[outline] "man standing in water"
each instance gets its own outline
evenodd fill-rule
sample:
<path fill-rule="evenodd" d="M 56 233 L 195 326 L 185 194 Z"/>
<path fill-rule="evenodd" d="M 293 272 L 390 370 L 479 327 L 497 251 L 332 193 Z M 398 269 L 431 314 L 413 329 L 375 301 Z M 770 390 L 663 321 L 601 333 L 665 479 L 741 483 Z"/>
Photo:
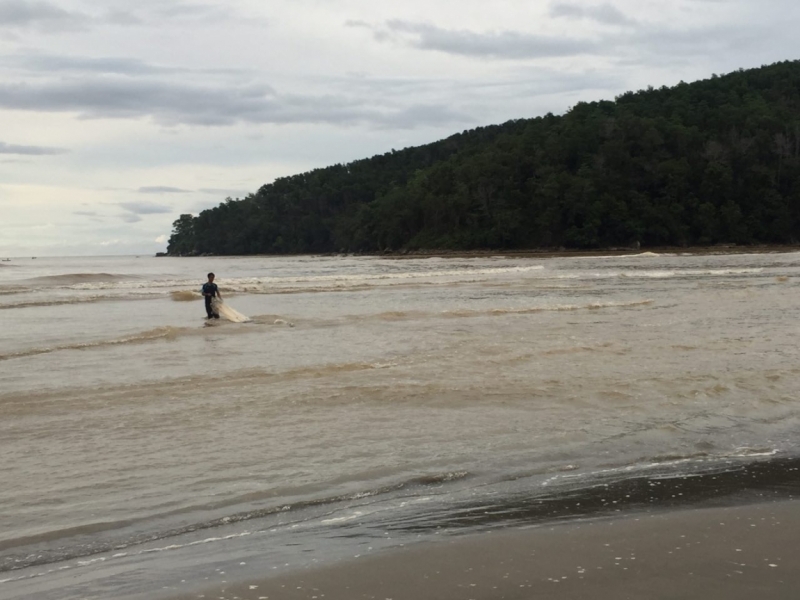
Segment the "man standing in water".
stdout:
<path fill-rule="evenodd" d="M 205 300 L 205 306 L 207 314 L 207 318 L 210 319 L 214 318 L 219 319 L 219 315 L 213 310 L 212 303 L 213 298 L 216 297 L 222 300 L 218 287 L 214 282 L 215 277 L 215 273 L 208 273 L 208 280 L 202 287 L 202 294 Z"/>

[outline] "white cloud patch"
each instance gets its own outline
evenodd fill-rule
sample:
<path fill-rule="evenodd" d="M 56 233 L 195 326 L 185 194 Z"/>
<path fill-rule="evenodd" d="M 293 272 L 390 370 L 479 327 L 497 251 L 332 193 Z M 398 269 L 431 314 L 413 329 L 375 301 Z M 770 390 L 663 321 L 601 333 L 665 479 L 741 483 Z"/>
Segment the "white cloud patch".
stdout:
<path fill-rule="evenodd" d="M 189 190 L 167 186 L 147 186 L 143 187 L 140 187 L 137 191 L 144 194 L 154 194 L 177 193 L 187 193 L 191 191 Z"/>

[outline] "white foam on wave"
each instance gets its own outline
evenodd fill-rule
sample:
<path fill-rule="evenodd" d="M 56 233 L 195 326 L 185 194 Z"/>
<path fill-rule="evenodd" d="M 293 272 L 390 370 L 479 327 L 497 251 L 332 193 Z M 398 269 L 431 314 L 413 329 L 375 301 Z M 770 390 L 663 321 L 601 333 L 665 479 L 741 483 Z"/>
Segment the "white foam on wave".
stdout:
<path fill-rule="evenodd" d="M 488 315 L 492 316 L 515 315 L 523 315 L 544 312 L 569 312 L 585 310 L 596 310 L 620 308 L 634 308 L 652 305 L 655 301 L 651 299 L 640 299 L 642 300 L 624 301 L 593 302 L 585 304 L 561 304 L 534 306 L 495 308 L 483 310 L 465 310 L 461 309 L 444 311 L 442 315 L 446 317 L 470 317 Z"/>
<path fill-rule="evenodd" d="M 350 515 L 321 520 L 320 523 L 326 525 L 345 522 L 351 521 L 357 519 L 364 514 L 360 511 L 356 511 Z"/>
<path fill-rule="evenodd" d="M 646 271 L 641 271 L 623 272 L 618 275 L 625 277 L 665 278 L 671 277 L 688 276 L 694 277 L 699 276 L 706 276 L 713 277 L 717 276 L 746 275 L 758 274 L 763 272 L 764 268 L 729 268 L 725 269 L 696 269 L 674 270 Z"/>
<path fill-rule="evenodd" d="M 133 554 L 148 554 L 172 551 L 183 548 L 214 543 L 224 541 L 251 536 L 253 532 L 249 531 L 238 533 L 225 536 L 212 537 L 185 543 L 186 544 L 171 544 L 167 546 L 145 549 Z"/>
<path fill-rule="evenodd" d="M 465 269 L 452 269 L 348 274 L 298 276 L 286 277 L 267 277 L 241 278 L 226 280 L 222 283 L 226 289 L 234 292 L 257 293 L 278 293 L 312 291 L 332 291 L 340 289 L 348 289 L 363 286 L 369 287 L 426 280 L 442 279 L 449 282 L 458 281 L 472 281 L 494 276 L 528 273 L 545 270 L 543 265 L 529 265 L 525 266 L 495 267 Z"/>
<path fill-rule="evenodd" d="M 586 279 L 590 280 L 622 278 L 663 279 L 682 277 L 716 277 L 760 274 L 765 270 L 762 268 L 728 268 L 724 269 L 673 269 L 651 270 L 616 270 L 555 274 L 554 279 Z"/>
<path fill-rule="evenodd" d="M 550 477 L 541 484 L 546 486 L 557 480 L 571 480 L 582 479 L 593 480 L 619 474 L 626 474 L 649 471 L 666 467 L 675 466 L 692 462 L 706 462 L 709 457 L 703 457 L 692 456 L 688 457 L 676 458 L 671 460 L 637 463 L 595 470 L 589 472 L 571 473 L 560 473 Z M 678 477 L 685 477 L 690 475 L 681 472 Z M 670 476 L 662 476 L 666 478 Z"/>
<path fill-rule="evenodd" d="M 767 457 L 774 456 L 780 453 L 780 449 L 756 449 L 748 447 L 736 448 L 736 451 L 729 456 L 736 458 L 744 458 Z"/>
<path fill-rule="evenodd" d="M 263 277 L 227 278 L 219 280 L 219 286 L 234 291 L 251 291 L 251 286 L 274 286 L 281 287 L 291 284 L 339 283 L 343 285 L 387 281 L 461 277 L 487 276 L 524 273 L 544 270 L 544 265 L 518 265 L 514 266 L 454 269 L 435 269 L 416 271 L 313 275 L 304 275 L 280 277 L 267 276 Z M 199 288 L 198 282 L 182 279 L 166 279 L 149 281 L 135 280 L 82 282 L 66 287 L 76 290 L 100 290 L 117 289 L 130 290 L 160 288 Z"/>

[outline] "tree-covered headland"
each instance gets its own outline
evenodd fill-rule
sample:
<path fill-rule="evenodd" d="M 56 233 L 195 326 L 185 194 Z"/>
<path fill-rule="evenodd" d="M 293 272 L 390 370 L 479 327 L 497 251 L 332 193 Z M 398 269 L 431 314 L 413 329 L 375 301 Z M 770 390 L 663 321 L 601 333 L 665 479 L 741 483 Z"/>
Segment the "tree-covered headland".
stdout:
<path fill-rule="evenodd" d="M 170 255 L 349 252 L 372 252 L 427 249 L 475 249 L 598 248 L 630 245 L 663 246 L 796 243 L 800 238 L 800 61 L 789 61 L 688 84 L 625 93 L 612 101 L 580 103 L 561 116 L 548 115 L 465 131 L 438 142 L 278 179 L 242 199 L 230 199 L 196 216 L 182 215 L 175 222 L 168 249 Z"/>

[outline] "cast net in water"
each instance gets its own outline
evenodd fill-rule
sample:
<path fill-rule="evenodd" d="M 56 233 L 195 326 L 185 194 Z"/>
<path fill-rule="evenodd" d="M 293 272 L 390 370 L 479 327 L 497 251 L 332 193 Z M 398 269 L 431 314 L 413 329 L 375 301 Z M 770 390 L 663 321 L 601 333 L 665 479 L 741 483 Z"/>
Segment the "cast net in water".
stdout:
<path fill-rule="evenodd" d="M 213 308 L 221 317 L 230 321 L 239 323 L 248 322 L 252 319 L 237 311 L 219 299 L 215 298 L 212 302 Z"/>

